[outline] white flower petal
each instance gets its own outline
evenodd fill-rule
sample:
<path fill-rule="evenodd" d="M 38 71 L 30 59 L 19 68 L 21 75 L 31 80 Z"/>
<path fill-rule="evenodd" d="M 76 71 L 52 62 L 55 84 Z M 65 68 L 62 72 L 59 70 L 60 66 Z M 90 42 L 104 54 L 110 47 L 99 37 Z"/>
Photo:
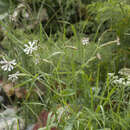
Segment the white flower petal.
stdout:
<path fill-rule="evenodd" d="M 7 65 L 3 65 L 1 68 L 5 71 L 7 70 Z"/>
<path fill-rule="evenodd" d="M 27 44 L 23 45 L 25 46 L 25 49 L 23 51 L 27 54 L 32 54 L 33 51 L 37 50 L 37 46 L 34 44 L 36 44 L 36 40 L 32 42 L 30 41 L 28 42 L 28 46 Z M 34 45 L 35 45 L 35 46 L 34 47 Z"/>
<path fill-rule="evenodd" d="M 4 58 L 3 57 L 3 61 L 0 62 L 2 64 L 1 68 L 5 71 L 9 71 L 13 70 L 13 69 L 16 64 L 16 60 L 8 61 Z"/>
<path fill-rule="evenodd" d="M 32 42 L 30 41 L 28 43 L 31 47 Z"/>
<path fill-rule="evenodd" d="M 9 64 L 16 65 L 16 60 L 13 60 L 8 63 L 11 63 Z"/>
<path fill-rule="evenodd" d="M 29 47 L 27 44 L 23 45 L 27 48 Z"/>
<path fill-rule="evenodd" d="M 19 75 L 19 71 L 14 74 L 12 74 L 8 76 L 8 80 L 11 80 L 13 82 L 17 80 Z"/>
<path fill-rule="evenodd" d="M 4 64 L 5 62 L 4 61 L 0 61 L 0 64 Z"/>
<path fill-rule="evenodd" d="M 81 41 L 83 45 L 85 45 L 89 44 L 89 38 L 83 38 Z"/>

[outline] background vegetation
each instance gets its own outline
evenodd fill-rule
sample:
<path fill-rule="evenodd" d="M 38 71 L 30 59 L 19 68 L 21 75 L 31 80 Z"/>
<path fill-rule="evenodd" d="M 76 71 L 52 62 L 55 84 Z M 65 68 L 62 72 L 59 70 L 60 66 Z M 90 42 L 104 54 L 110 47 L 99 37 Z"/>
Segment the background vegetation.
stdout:
<path fill-rule="evenodd" d="M 129 0 L 67 0 L 41 0 L 0 0 L 0 56 L 1 60 L 4 58 L 9 61 L 16 59 L 17 64 L 11 72 L 4 71 L 0 69 L 1 80 L 7 83 L 11 84 L 11 81 L 8 80 L 8 76 L 18 71 L 20 74 L 18 75 L 19 79 L 13 83 L 13 87 L 11 87 L 11 92 L 6 93 L 8 100 L 5 104 L 11 104 L 19 108 L 18 114 L 24 117 L 27 124 L 36 122 L 40 111 L 44 110 L 53 112 L 55 116 L 49 115 L 48 119 L 47 130 L 52 127 L 56 127 L 61 130 L 85 130 L 90 129 L 117 130 L 121 129 L 126 130 L 130 129 L 130 104 L 129 100 L 130 90 L 130 84 L 126 85 L 113 82 L 115 75 L 117 75 L 116 80 L 119 80 L 121 76 L 118 72 L 121 68 L 129 68 L 130 66 L 130 18 L 130 4 Z M 36 44 L 37 48 L 32 54 L 26 54 L 24 50 L 29 41 L 33 42 L 33 41 L 37 40 Z M 89 42 L 83 43 L 84 38 L 89 38 Z M 115 74 L 111 77 L 109 73 L 113 73 Z M 18 91 L 23 96 L 19 96 Z"/>

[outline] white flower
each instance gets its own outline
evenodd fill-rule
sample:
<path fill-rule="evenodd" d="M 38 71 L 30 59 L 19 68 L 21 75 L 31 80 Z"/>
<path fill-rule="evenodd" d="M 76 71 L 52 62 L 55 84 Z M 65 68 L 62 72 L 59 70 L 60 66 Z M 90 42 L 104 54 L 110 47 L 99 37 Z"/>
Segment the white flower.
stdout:
<path fill-rule="evenodd" d="M 112 81 L 117 84 L 124 85 L 125 85 L 125 82 L 123 78 L 122 78 Z"/>
<path fill-rule="evenodd" d="M 130 85 L 130 81 L 127 81 L 126 84 L 128 87 Z"/>
<path fill-rule="evenodd" d="M 4 57 L 2 61 L 0 61 L 0 64 L 4 65 L 1 67 L 4 71 L 9 71 L 13 70 L 13 69 L 16 64 L 16 60 L 8 61 L 7 61 Z"/>
<path fill-rule="evenodd" d="M 35 45 L 37 41 L 36 40 L 32 42 L 30 41 L 27 43 L 30 45 L 25 44 L 24 46 L 26 47 L 24 50 L 25 53 L 28 54 L 32 54 L 33 51 L 37 50 L 37 45 Z"/>
<path fill-rule="evenodd" d="M 19 11 L 14 11 L 14 13 L 13 14 L 9 16 L 10 20 L 16 22 L 18 14 L 19 14 Z"/>
<path fill-rule="evenodd" d="M 83 38 L 81 41 L 83 45 L 85 45 L 89 44 L 89 38 Z"/>
<path fill-rule="evenodd" d="M 12 80 L 10 81 L 14 82 L 18 79 L 19 73 L 19 71 L 16 72 L 16 73 L 9 75 L 8 76 L 8 80 Z"/>

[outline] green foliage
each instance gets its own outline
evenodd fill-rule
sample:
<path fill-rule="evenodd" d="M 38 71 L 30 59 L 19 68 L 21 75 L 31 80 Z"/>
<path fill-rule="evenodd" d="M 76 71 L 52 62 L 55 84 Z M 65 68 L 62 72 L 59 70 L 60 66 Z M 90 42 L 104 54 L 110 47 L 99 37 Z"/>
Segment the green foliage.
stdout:
<path fill-rule="evenodd" d="M 25 88 L 27 93 L 24 98 L 20 100 L 16 98 L 15 104 L 20 105 L 20 114 L 27 118 L 26 123 L 30 122 L 31 117 L 34 121 L 38 118 L 38 114 L 43 108 L 49 111 L 53 111 L 54 115 L 51 113 L 48 115 L 47 126 L 50 130 L 51 125 L 56 126 L 60 129 L 66 130 L 101 129 L 113 129 L 111 130 L 120 129 L 126 130 L 130 128 L 129 112 L 130 114 L 129 107 L 130 107 L 129 100 L 129 86 L 120 85 L 116 84 L 112 84 L 108 73 L 113 72 L 117 73 L 120 68 L 124 66 L 129 67 L 129 21 L 129 16 L 130 10 L 127 1 L 111 0 L 89 1 L 81 0 L 56 0 L 52 2 L 51 0 L 27 0 L 19 1 L 15 0 L 10 3 L 9 16 L 0 21 L 2 37 L 0 39 L 0 67 L 4 66 L 3 65 L 2 59 L 4 58 L 8 61 L 15 59 L 17 63 L 14 67 L 13 70 L 8 72 L 1 69 L 1 76 L 8 82 L 12 82 L 8 80 L 8 76 L 19 71 L 18 80 L 14 84 L 14 88 Z M 30 42 L 36 42 L 32 52 L 28 53 L 27 49 Z M 83 41 L 84 38 L 89 38 L 88 42 L 84 44 Z M 60 109 L 60 120 L 57 113 L 59 107 Z M 4 5 L 3 8 L 9 7 Z"/>
<path fill-rule="evenodd" d="M 0 0 L 0 14 L 7 12 L 9 8 L 9 1 L 7 0 L 2 1 L 4 0 Z"/>
<path fill-rule="evenodd" d="M 0 0 L 0 20 L 5 19 L 3 18 L 7 17 L 9 9 L 9 1 L 8 0 L 2 1 L 4 0 Z"/>
<path fill-rule="evenodd" d="M 117 56 L 118 54 L 119 58 L 118 60 L 122 61 L 121 62 L 125 62 L 120 60 L 121 59 L 123 59 L 119 57 L 121 56 L 122 57 L 129 57 L 129 53 L 127 53 L 129 50 L 129 38 L 130 18 L 130 14 L 129 1 L 127 0 L 123 1 L 117 0 L 112 0 L 108 1 L 104 1 L 104 2 L 99 1 L 89 5 L 88 8 L 90 12 L 90 14 L 95 16 L 95 20 L 100 24 L 102 24 L 100 31 L 102 32 L 102 28 L 106 27 L 105 31 L 107 29 L 112 32 L 111 33 L 110 37 L 108 32 L 106 35 L 108 37 L 104 37 L 104 40 L 108 40 L 112 38 L 112 37 L 116 35 L 117 36 L 120 38 L 120 42 L 121 44 L 117 51 Z M 129 66 L 130 64 L 130 63 L 126 63 L 128 64 L 125 66 Z M 124 53 L 121 52 L 123 51 Z M 120 64 L 122 63 L 118 63 Z"/>
<path fill-rule="evenodd" d="M 121 36 L 125 34 L 124 33 L 128 32 L 130 24 L 129 23 L 130 17 L 129 13 L 130 15 L 130 10 L 128 2 L 126 1 L 112 0 L 114 1 L 109 0 L 111 1 L 99 2 L 97 2 L 90 5 L 89 6 L 90 12 L 95 15 L 96 15 L 96 16 L 95 20 L 99 23 L 103 23 L 107 21 L 107 24 L 108 22 L 110 28 L 117 32 L 117 34 L 119 37 L 123 37 Z"/>

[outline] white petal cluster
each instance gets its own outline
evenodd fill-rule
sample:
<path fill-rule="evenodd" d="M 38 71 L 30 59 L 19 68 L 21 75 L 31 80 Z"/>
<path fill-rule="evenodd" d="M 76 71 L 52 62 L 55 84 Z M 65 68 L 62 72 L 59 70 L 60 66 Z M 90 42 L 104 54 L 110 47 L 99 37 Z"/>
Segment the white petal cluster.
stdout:
<path fill-rule="evenodd" d="M 19 73 L 19 71 L 16 72 L 16 73 L 9 75 L 8 76 L 8 80 L 12 80 L 10 81 L 14 82 L 18 79 Z"/>
<path fill-rule="evenodd" d="M 123 78 L 125 77 L 119 78 L 119 76 L 118 76 L 113 73 L 108 73 L 108 75 L 110 79 L 109 79 L 111 83 L 113 83 L 119 85 L 129 86 L 130 84 L 130 78 L 129 77 Z"/>
<path fill-rule="evenodd" d="M 126 85 L 126 82 L 124 78 L 120 78 L 118 79 L 113 81 L 114 83 L 122 85 Z"/>
<path fill-rule="evenodd" d="M 83 45 L 85 45 L 89 44 L 89 38 L 83 38 L 81 41 Z"/>
<path fill-rule="evenodd" d="M 37 40 L 36 40 L 32 42 L 31 41 L 27 42 L 29 43 L 24 45 L 25 47 L 24 51 L 27 55 L 32 54 L 33 51 L 37 50 L 37 48 L 38 48 L 36 44 L 37 42 Z"/>
<path fill-rule="evenodd" d="M 8 61 L 4 58 L 2 58 L 4 59 L 0 61 L 0 64 L 2 64 L 1 68 L 5 71 L 9 71 L 13 70 L 15 65 L 16 65 L 16 60 Z"/>

